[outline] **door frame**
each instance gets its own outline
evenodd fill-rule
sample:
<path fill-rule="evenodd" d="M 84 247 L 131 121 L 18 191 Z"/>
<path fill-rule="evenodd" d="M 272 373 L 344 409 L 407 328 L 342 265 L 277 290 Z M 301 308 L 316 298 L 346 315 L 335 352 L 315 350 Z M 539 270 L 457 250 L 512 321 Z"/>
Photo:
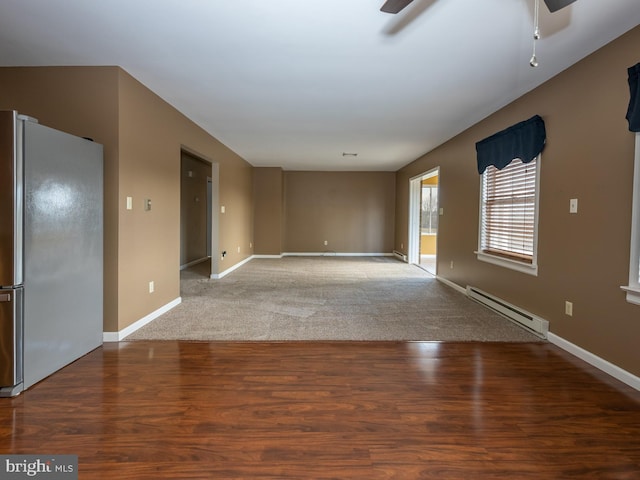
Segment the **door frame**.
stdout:
<path fill-rule="evenodd" d="M 421 197 L 422 181 L 429 178 L 436 176 L 440 177 L 440 167 L 434 167 L 434 168 L 410 178 L 409 193 L 408 242 L 408 263 L 413 264 L 420 265 L 420 246 L 421 234 L 420 230 L 421 226 L 420 211 L 421 213 Z M 438 241 L 438 234 L 436 234 L 436 252 Z M 439 197 L 438 199 L 438 209 L 439 207 Z"/>
<path fill-rule="evenodd" d="M 210 278 L 218 278 L 219 256 L 215 252 L 219 252 L 219 213 L 220 209 L 219 204 L 219 164 L 212 159 L 182 144 L 180 150 L 182 159 L 182 152 L 202 162 L 211 166 L 211 170 L 207 177 L 207 230 L 206 235 L 207 249 L 207 253 L 210 257 L 211 269 Z M 182 166 L 180 169 L 180 175 L 182 175 Z"/>
<path fill-rule="evenodd" d="M 208 257 L 212 257 L 212 241 L 213 219 L 212 198 L 213 200 L 213 180 L 211 176 L 207 176 L 207 216 L 206 223 L 207 221 L 206 234 L 206 253 Z"/>

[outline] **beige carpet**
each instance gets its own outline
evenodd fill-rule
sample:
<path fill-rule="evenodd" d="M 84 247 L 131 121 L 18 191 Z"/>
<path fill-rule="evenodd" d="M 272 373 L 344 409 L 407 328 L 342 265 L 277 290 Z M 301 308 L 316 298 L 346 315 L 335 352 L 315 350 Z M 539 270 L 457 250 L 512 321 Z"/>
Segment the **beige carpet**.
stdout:
<path fill-rule="evenodd" d="M 183 271 L 181 277 L 182 303 L 175 308 L 129 336 L 125 340 L 143 340 L 152 339 L 276 341 L 299 340 L 405 340 L 428 341 L 493 341 L 518 342 L 541 341 L 536 336 L 442 283 L 423 270 L 390 257 L 286 257 L 281 259 L 254 259 L 222 279 L 214 281 L 206 277 L 208 263 Z"/>

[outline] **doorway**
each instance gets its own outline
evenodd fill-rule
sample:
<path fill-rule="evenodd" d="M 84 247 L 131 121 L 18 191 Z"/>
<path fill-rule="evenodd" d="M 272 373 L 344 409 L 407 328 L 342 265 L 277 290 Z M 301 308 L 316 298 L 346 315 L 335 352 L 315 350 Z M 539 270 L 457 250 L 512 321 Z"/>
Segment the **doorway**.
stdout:
<path fill-rule="evenodd" d="M 217 257 L 211 254 L 217 250 L 217 224 L 216 207 L 218 199 L 217 192 L 218 165 L 205 159 L 200 156 L 183 149 L 181 153 L 181 193 L 180 216 L 180 271 L 186 270 L 197 271 L 201 276 L 211 277 L 218 267 Z"/>
<path fill-rule="evenodd" d="M 207 221 L 206 230 L 206 253 L 209 258 L 212 256 L 212 232 L 213 210 L 212 206 L 213 196 L 213 182 L 211 177 L 207 177 L 207 200 L 206 223 Z"/>
<path fill-rule="evenodd" d="M 409 242 L 408 259 L 409 263 L 417 265 L 433 275 L 437 275 L 437 260 L 439 205 L 439 167 L 410 179 L 409 231 Z"/>

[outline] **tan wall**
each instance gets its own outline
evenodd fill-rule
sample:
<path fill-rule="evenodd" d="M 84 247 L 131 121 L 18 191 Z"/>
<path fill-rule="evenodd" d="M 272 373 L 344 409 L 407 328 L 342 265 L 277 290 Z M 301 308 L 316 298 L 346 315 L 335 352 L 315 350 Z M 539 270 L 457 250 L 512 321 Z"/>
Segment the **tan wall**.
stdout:
<path fill-rule="evenodd" d="M 424 185 L 438 185 L 439 180 L 438 179 L 438 175 L 435 175 L 426 179 L 421 182 Z"/>
<path fill-rule="evenodd" d="M 180 266 L 184 265 L 207 257 L 207 196 L 208 178 L 212 178 L 212 169 L 211 164 L 205 162 L 186 152 L 182 152 L 181 174 L 180 227 L 181 234 L 180 247 Z"/>
<path fill-rule="evenodd" d="M 435 255 L 437 251 L 437 235 L 426 235 L 422 234 L 420 237 L 420 254 L 425 255 Z"/>
<path fill-rule="evenodd" d="M 393 250 L 393 239 L 395 200 L 395 173 L 389 172 L 303 172 L 285 171 L 284 176 L 285 204 L 285 243 L 284 248 L 286 252 L 388 253 Z M 327 247 L 323 244 L 325 240 L 329 241 Z"/>
<path fill-rule="evenodd" d="M 636 346 L 640 333 L 640 307 L 629 304 L 619 286 L 627 284 L 630 240 L 634 138 L 624 118 L 629 100 L 627 68 L 637 63 L 640 31 L 638 27 L 536 89 L 399 171 L 397 176 L 396 247 L 406 244 L 409 178 L 439 166 L 440 206 L 445 210 L 439 225 L 438 274 L 462 286 L 474 285 L 549 320 L 552 332 L 635 374 L 640 375 L 640 349 Z M 473 251 L 477 249 L 479 197 L 479 177 L 476 169 L 475 142 L 535 114 L 541 115 L 546 122 L 547 144 L 542 156 L 540 188 L 539 255 L 539 275 L 534 277 L 478 261 Z M 569 198 L 579 198 L 579 214 L 569 214 Z M 573 317 L 564 315 L 564 300 L 574 302 Z"/>
<path fill-rule="evenodd" d="M 118 291 L 118 203 L 118 95 L 118 69 L 114 67 L 87 67 L 83 68 L 55 67 L 12 68 L 2 67 L 0 71 L 0 109 L 13 109 L 38 119 L 41 124 L 80 136 L 92 138 L 104 146 L 104 261 L 104 319 L 117 319 Z"/>
<path fill-rule="evenodd" d="M 214 215 L 218 234 L 215 241 L 220 249 L 229 252 L 225 260 L 220 260 L 215 273 L 228 269 L 249 256 L 252 237 L 252 167 L 246 162 L 118 67 L 65 67 L 0 68 L 0 109 L 14 109 L 37 118 L 43 124 L 82 136 L 89 136 L 105 146 L 105 331 L 119 331 L 179 297 L 180 233 L 180 157 L 183 147 L 217 163 L 219 167 L 219 200 L 226 208 L 226 214 Z M 146 198 L 152 199 L 152 211 L 144 212 L 143 203 Z M 126 196 L 133 197 L 134 210 L 126 211 Z M 148 282 L 154 280 L 156 291 L 148 294 Z"/>
<path fill-rule="evenodd" d="M 281 168 L 254 168 L 254 253 L 262 255 L 280 255 L 283 251 L 283 228 L 284 224 L 283 199 L 283 172 Z"/>
<path fill-rule="evenodd" d="M 119 69 L 120 186 L 119 313 L 119 330 L 179 297 L 180 233 L 180 160 L 183 147 L 219 165 L 219 178 L 214 178 L 214 189 L 218 179 L 219 200 L 226 210 L 225 214 L 213 215 L 217 224 L 219 249 L 228 251 L 225 260 L 219 259 L 219 252 L 212 252 L 219 260 L 217 274 L 250 256 L 249 244 L 252 240 L 252 167 L 124 71 Z M 135 202 L 150 197 L 153 202 L 153 209 L 146 213 L 141 207 L 128 212 L 124 209 L 125 196 L 132 196 Z M 148 282 L 154 280 L 156 292 L 148 294 Z"/>

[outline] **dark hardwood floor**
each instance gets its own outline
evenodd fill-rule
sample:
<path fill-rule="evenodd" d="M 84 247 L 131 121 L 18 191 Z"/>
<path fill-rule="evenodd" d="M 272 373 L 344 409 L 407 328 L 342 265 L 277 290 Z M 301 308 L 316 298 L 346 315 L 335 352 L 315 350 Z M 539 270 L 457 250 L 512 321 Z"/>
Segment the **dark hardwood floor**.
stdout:
<path fill-rule="evenodd" d="M 550 344 L 350 342 L 229 343 L 165 342 L 125 342 L 103 346 L 13 399 L 0 399 L 0 453 L 79 454 L 79 479 L 403 479 L 640 479 L 640 393 L 610 378 Z"/>

